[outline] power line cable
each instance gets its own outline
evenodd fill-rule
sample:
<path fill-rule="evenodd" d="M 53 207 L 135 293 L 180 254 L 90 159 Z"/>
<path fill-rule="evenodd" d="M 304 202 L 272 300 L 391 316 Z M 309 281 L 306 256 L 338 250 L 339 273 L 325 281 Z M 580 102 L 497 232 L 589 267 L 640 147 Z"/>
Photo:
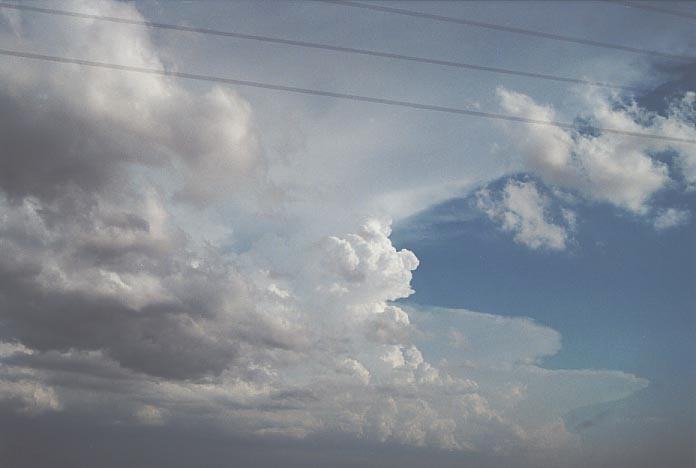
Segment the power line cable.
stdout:
<path fill-rule="evenodd" d="M 74 64 L 91 67 L 180 78 L 273 90 L 301 94 L 319 96 L 409 108 L 420 110 L 426 110 L 484 118 L 540 125 L 553 126 L 565 129 L 588 130 L 659 140 L 683 143 L 696 144 L 696 139 L 692 139 L 673 137 L 663 135 L 560 122 L 540 120 L 506 114 L 485 112 L 468 109 L 426 104 L 406 101 L 327 91 L 221 77 L 159 69 L 155 69 L 56 56 L 11 50 L 0 49 L 0 55 L 66 64 Z"/>
<path fill-rule="evenodd" d="M 139 20 L 90 14 L 71 11 L 0 2 L 0 8 L 4 8 L 86 19 L 141 26 L 178 31 L 198 33 L 202 34 L 227 37 L 308 48 L 340 52 L 429 64 L 482 71 L 569 83 L 634 91 L 643 91 L 641 88 L 625 85 L 532 72 L 480 65 L 393 53 L 381 51 L 330 45 L 326 44 L 273 37 L 202 28 Z"/>
<path fill-rule="evenodd" d="M 557 34 L 525 29 L 478 21 L 405 9 L 345 0 L 314 0 L 319 2 L 347 7 L 390 13 L 451 23 L 499 31 L 509 32 L 559 41 L 618 50 L 640 54 L 684 61 L 691 61 L 696 60 L 694 56 L 676 54 L 628 46 Z"/>
<path fill-rule="evenodd" d="M 639 9 L 656 12 L 681 17 L 681 18 L 696 19 L 696 13 L 684 12 L 656 6 L 649 4 L 635 2 L 631 1 L 611 0 L 604 0 L 610 3 L 614 3 L 623 5 L 632 8 Z"/>

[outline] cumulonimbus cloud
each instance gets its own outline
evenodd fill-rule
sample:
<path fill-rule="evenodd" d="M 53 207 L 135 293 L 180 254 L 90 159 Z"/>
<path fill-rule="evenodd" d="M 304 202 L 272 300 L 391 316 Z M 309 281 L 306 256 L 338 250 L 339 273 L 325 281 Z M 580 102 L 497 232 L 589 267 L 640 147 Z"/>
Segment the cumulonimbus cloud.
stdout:
<path fill-rule="evenodd" d="M 448 337 L 431 310 L 408 310 L 392 302 L 410 295 L 412 274 L 419 264 L 415 254 L 392 246 L 390 220 L 371 216 L 350 220 L 351 229 L 326 234 L 307 228 L 256 237 L 245 250 L 196 240 L 195 226 L 178 223 L 174 213 L 184 201 L 202 205 L 219 196 L 244 193 L 250 180 L 262 182 L 265 169 L 249 104 L 234 92 L 217 88 L 198 94 L 167 78 L 21 63 L 0 69 L 0 134 L 5 142 L 0 159 L 0 408 L 28 418 L 42 412 L 80 412 L 100 421 L 124 421 L 156 427 L 204 423 L 230 433 L 265 438 L 307 438 L 328 433 L 346 438 L 462 450 L 495 451 L 542 443 L 555 434 L 559 444 L 571 436 L 562 429 L 562 414 L 578 406 L 621 398 L 647 385 L 644 380 L 620 372 L 547 370 L 540 359 L 559 350 L 559 334 L 530 320 L 502 318 L 468 311 L 440 312 L 460 317 L 457 346 L 442 348 L 438 336 Z M 119 24 L 86 22 L 70 28 L 53 27 L 54 46 L 67 53 L 98 54 L 102 61 L 127 59 L 133 65 L 161 66 L 147 34 Z M 530 185 L 513 185 L 504 212 L 492 208 L 494 216 L 519 216 L 510 226 L 524 242 L 563 246 L 567 239 L 532 206 L 529 211 L 511 198 L 540 195 Z M 114 16 L 140 17 L 132 4 L 76 1 L 72 8 Z M 645 199 L 628 190 L 614 201 L 639 210 Z M 645 166 L 648 191 L 663 180 L 658 164 Z M 27 45 L 30 41 L 15 27 L 8 43 Z M 533 411 L 551 399 L 553 411 Z M 571 385 L 584 391 L 566 392 Z M 256 212 L 243 222 L 253 223 Z"/>

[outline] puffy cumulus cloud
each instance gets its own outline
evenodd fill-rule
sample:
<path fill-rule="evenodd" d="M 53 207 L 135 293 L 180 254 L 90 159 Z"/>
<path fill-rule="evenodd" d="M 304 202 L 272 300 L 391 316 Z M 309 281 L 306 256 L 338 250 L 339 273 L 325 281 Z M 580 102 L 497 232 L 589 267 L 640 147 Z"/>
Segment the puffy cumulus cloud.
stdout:
<path fill-rule="evenodd" d="M 329 284 L 323 286 L 329 291 L 339 296 L 349 295 L 349 300 L 370 303 L 376 300 L 392 300 L 409 296 L 413 291 L 410 287 L 411 271 L 417 268 L 418 260 L 412 252 L 406 250 L 396 251 L 389 238 L 391 232 L 390 223 L 373 219 L 363 224 L 357 233 L 341 238 L 330 236 L 324 242 L 322 257 L 323 269 L 322 276 Z M 399 316 L 396 321 L 408 319 Z"/>
<path fill-rule="evenodd" d="M 256 190 L 245 183 L 264 179 L 249 106 L 234 93 L 215 88 L 197 93 L 164 78 L 20 63 L 0 69 L 0 132 L 5 143 L 0 160 L 0 413 L 16 419 L 55 411 L 96 423 L 153 429 L 203 427 L 222 435 L 303 439 L 326 436 L 456 450 L 499 451 L 548 444 L 564 413 L 579 406 L 620 398 L 645 385 L 641 379 L 617 372 L 545 370 L 539 360 L 559 350 L 558 333 L 534 323 L 468 312 L 454 313 L 464 322 L 442 328 L 434 313 L 407 309 L 395 302 L 410 295 L 412 274 L 419 264 L 414 253 L 393 247 L 389 220 L 373 216 L 336 223 L 347 227 L 326 233 L 313 218 L 309 229 L 279 229 L 251 238 L 244 247 L 201 241 L 192 223 L 181 222 L 179 198 L 201 203 L 231 186 L 242 200 Z M 52 24 L 42 29 L 21 16 L 13 18 L 7 44 L 29 46 L 25 37 L 51 38 L 51 45 L 68 55 L 153 67 L 162 65 L 145 32 L 122 25 L 83 21 L 64 29 Z M 506 202 L 522 238 L 559 243 L 559 234 L 548 236 L 542 198 L 533 186 L 513 184 Z M 133 5 L 115 2 L 76 2 L 69 7 L 90 13 L 139 18 Z M 466 346 L 439 349 L 451 335 Z"/>
<path fill-rule="evenodd" d="M 659 230 L 663 230 L 682 225 L 688 222 L 690 218 L 690 212 L 686 210 L 682 210 L 673 208 L 668 208 L 660 211 L 654 219 L 653 222 L 655 229 Z"/>
<path fill-rule="evenodd" d="M 679 169 L 688 185 L 692 186 L 695 180 L 693 167 L 696 156 L 694 145 L 607 133 L 597 135 L 568 130 L 550 126 L 507 126 L 517 146 L 524 156 L 527 169 L 540 177 L 547 184 L 577 193 L 589 200 L 609 203 L 637 214 L 649 213 L 651 198 L 660 190 L 672 183 L 667 165 L 655 159 L 654 154 L 674 150 Z M 656 133 L 670 137 L 696 139 L 694 92 L 687 92 L 680 100 L 673 102 L 664 116 L 641 108 L 635 101 L 621 106 L 613 99 L 594 93 L 586 94 L 585 101 L 592 126 L 609 128 L 630 132 Z M 499 88 L 498 93 L 502 108 L 512 115 L 544 121 L 562 121 L 551 106 L 540 105 L 526 95 Z"/>
<path fill-rule="evenodd" d="M 441 331 L 422 317 L 428 313 L 401 308 L 390 301 L 410 295 L 411 272 L 418 265 L 412 252 L 396 250 L 388 239 L 389 226 L 373 218 L 351 233 L 303 243 L 293 238 L 262 239 L 245 254 L 230 256 L 219 250 L 206 251 L 189 246 L 166 228 L 160 234 L 174 246 L 162 251 L 126 246 L 114 256 L 81 258 L 85 243 L 98 227 L 67 236 L 63 225 L 49 229 L 34 202 L 6 209 L 14 235 L 1 240 L 17 254 L 2 264 L 5 269 L 24 273 L 13 282 L 3 281 L 3 335 L 23 344 L 3 344 L 3 372 L 36 386 L 20 394 L 16 383 L 8 391 L 15 408 L 38 406 L 90 414 L 102 421 L 131 421 L 136 425 L 176 427 L 194 423 L 215 427 L 225 433 L 266 438 L 310 438 L 328 434 L 343 438 L 456 450 L 509 451 L 541 444 L 546 425 L 558 422 L 564 413 L 580 405 L 622 397 L 642 386 L 643 382 L 626 375 L 548 371 L 538 366 L 539 359 L 559 350 L 559 334 L 530 322 L 468 312 L 456 312 L 467 320 L 453 325 L 466 337 L 467 347 L 440 351 L 433 347 L 450 329 Z M 524 405 L 540 405 L 547 397 L 560 400 L 549 415 L 528 417 Z M 60 406 L 51 406 L 37 389 L 47 389 Z M 275 264 L 266 254 L 288 247 Z M 19 239 L 35 245 L 23 256 Z M 573 385 L 583 386 L 572 398 L 566 395 Z M 135 256 L 138 276 L 130 262 L 124 255 Z M 30 391 L 37 396 L 37 404 L 25 395 Z M 558 394 L 544 394 L 555 384 Z M 143 210 L 137 216 L 153 223 Z M 147 243 L 135 235 L 131 242 Z M 467 359 L 456 363 L 462 351 Z M 141 234 L 146 239 L 158 230 Z"/>
<path fill-rule="evenodd" d="M 345 358 L 341 363 L 340 369 L 344 370 L 348 374 L 355 377 L 364 384 L 368 384 L 370 379 L 370 373 L 363 364 L 356 360 L 351 358 Z"/>
<path fill-rule="evenodd" d="M 569 210 L 562 210 L 562 224 L 556 224 L 549 219 L 549 198 L 541 193 L 534 182 L 509 180 L 500 192 L 499 196 L 494 196 L 490 188 L 480 189 L 476 194 L 476 205 L 481 210 L 493 221 L 499 223 L 503 230 L 514 234 L 515 241 L 532 249 L 562 250 L 566 248 L 575 225 L 575 214 Z"/>
<path fill-rule="evenodd" d="M 556 436 L 554 448 L 572 440 L 572 435 L 558 436 L 564 414 L 576 407 L 621 398 L 644 386 L 646 382 L 621 372 L 545 370 L 539 364 L 542 357 L 554 354 L 561 346 L 557 332 L 525 319 L 512 319 L 466 311 L 408 309 L 387 303 L 385 298 L 359 294 L 373 278 L 353 279 L 336 290 L 332 307 L 311 297 L 335 281 L 333 266 L 314 260 L 319 276 L 308 292 L 296 284 L 302 275 L 284 278 L 281 295 L 265 287 L 267 280 L 281 283 L 281 273 L 263 268 L 256 281 L 258 303 L 274 315 L 296 311 L 294 334 L 302 335 L 309 345 L 296 348 L 282 346 L 283 340 L 263 339 L 266 321 L 257 319 L 258 335 L 251 334 L 248 325 L 226 329 L 231 339 L 238 339 L 238 351 L 221 371 L 202 378 L 172 374 L 170 366 L 185 366 L 187 359 L 198 358 L 203 371 L 208 357 L 217 355 L 217 348 L 206 341 L 185 343 L 181 337 L 150 329 L 132 339 L 121 337 L 147 362 L 149 353 L 160 353 L 154 345 L 166 340 L 173 348 L 163 351 L 175 364 L 160 359 L 151 361 L 152 368 L 134 365 L 109 348 L 109 341 L 92 350 L 75 339 L 71 350 L 33 350 L 21 345 L 4 345 L 3 368 L 9 375 L 31 375 L 37 385 L 53 388 L 65 411 L 84 411 L 87 407 L 100 419 L 113 420 L 130 419 L 141 425 L 205 424 L 231 434 L 271 438 L 310 438 L 328 434 L 345 438 L 457 450 L 495 452 L 547 447 L 551 433 Z M 393 286 L 414 265 L 407 262 L 398 269 L 382 271 L 393 279 L 379 283 Z M 455 327 L 467 344 L 466 348 L 448 346 L 443 338 Z M 332 242 L 320 242 L 306 249 L 320 257 L 335 253 Z M 125 314 L 104 326 L 125 322 L 136 332 L 142 323 Z M 353 264 L 366 262 L 376 253 L 368 249 L 358 254 Z M 214 341 L 218 332 L 207 326 L 200 333 Z M 235 312 L 239 323 L 250 320 L 254 313 Z M 164 315 L 152 318 L 154 326 L 165 328 Z M 402 256 L 389 245 L 381 255 Z M 141 339 L 150 346 L 144 351 L 139 348 Z M 144 316 L 152 313 L 146 308 L 137 311 Z M 353 253 L 344 249 L 345 260 Z M 383 295 L 394 294 L 387 286 Z M 552 399 L 555 404 L 542 409 Z"/>

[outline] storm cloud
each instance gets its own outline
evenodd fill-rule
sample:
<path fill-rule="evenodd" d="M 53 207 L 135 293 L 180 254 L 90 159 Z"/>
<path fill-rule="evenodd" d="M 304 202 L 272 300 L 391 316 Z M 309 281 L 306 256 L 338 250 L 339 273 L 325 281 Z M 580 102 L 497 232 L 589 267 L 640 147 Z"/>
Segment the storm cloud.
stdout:
<path fill-rule="evenodd" d="M 264 451 L 266 446 L 289 449 L 288 466 L 307 466 L 306 448 L 356 446 L 417 455 L 440 453 L 444 463 L 456 463 L 453 452 L 484 464 L 523 453 L 531 466 L 540 450 L 572 450 L 578 440 L 562 419 L 572 409 L 622 399 L 648 386 L 646 379 L 621 371 L 546 369 L 542 361 L 562 349 L 560 333 L 530 319 L 504 317 L 475 311 L 407 305 L 398 301 L 412 295 L 411 277 L 420 264 L 415 253 L 392 245 L 390 216 L 367 209 L 360 215 L 328 209 L 310 184 L 296 192 L 272 179 L 278 170 L 266 157 L 263 132 L 257 127 L 253 106 L 233 89 L 214 86 L 203 90 L 168 78 L 15 60 L 0 69 L 0 437 L 0 461 L 16 467 L 42 465 L 51 453 L 57 466 L 93 466 L 94 460 L 106 455 L 105 466 L 228 466 L 231 447 L 241 447 L 238 462 L 261 459 L 270 465 L 286 457 Z M 526 132 L 519 140 L 532 170 L 550 184 L 638 213 L 648 210 L 652 195 L 669 183 L 668 170 L 645 154 L 655 148 L 635 147 L 611 137 L 576 138 L 557 129 Z M 113 23 L 85 21 L 39 29 L 20 14 L 3 14 L 2 42 L 26 50 L 48 36 L 60 54 L 153 68 L 165 66 L 146 30 Z M 506 197 L 482 199 L 482 209 L 524 245 L 562 250 L 570 240 L 575 220 L 555 224 L 546 217 L 544 199 L 532 182 L 509 183 Z M 194 218 L 226 203 L 241 205 L 229 229 L 246 243 L 204 239 Z M 500 89 L 501 104 L 512 114 L 553 119 L 553 111 L 520 94 Z M 68 1 L 70 9 L 110 16 L 144 19 L 132 3 Z M 693 92 L 671 108 L 670 118 L 651 116 L 653 127 L 684 137 L 694 134 L 684 123 Z M 634 128 L 639 108 L 616 111 L 599 106 L 599 120 Z M 679 155 L 685 179 L 692 184 L 692 153 Z M 211 458 L 195 461 L 180 448 L 188 442 Z M 267 232 L 243 231 L 258 221 L 275 226 Z M 617 160 L 635 172 L 617 174 L 608 163 Z M 271 214 L 299 204 L 276 225 Z M 329 198 L 337 201 L 346 196 L 338 187 Z M 388 179 L 388 167 L 370 176 Z M 388 186 L 374 198 L 394 195 Z M 39 453 L 27 449 L 34 443 L 44 447 Z"/>

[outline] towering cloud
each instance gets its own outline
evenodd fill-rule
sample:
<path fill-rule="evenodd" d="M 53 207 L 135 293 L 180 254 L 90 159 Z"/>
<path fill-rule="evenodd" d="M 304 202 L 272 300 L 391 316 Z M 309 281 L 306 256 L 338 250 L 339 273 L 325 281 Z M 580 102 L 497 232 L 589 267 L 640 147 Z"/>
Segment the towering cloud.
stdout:
<path fill-rule="evenodd" d="M 415 253 L 392 246 L 390 220 L 370 214 L 337 222 L 318 200 L 306 202 L 327 220 L 297 216 L 286 227 L 255 236 L 244 246 L 202 241 L 188 215 L 205 213 L 211 203 L 244 205 L 245 218 L 229 220 L 232 231 L 255 224 L 262 207 L 275 202 L 280 195 L 267 182 L 268 167 L 249 103 L 230 89 L 193 90 L 167 78 L 19 61 L 0 68 L 0 321 L 0 411 L 23 419 L 56 412 L 106 424 L 163 427 L 213 426 L 226 435 L 249 436 L 263 440 L 312 438 L 327 434 L 350 441 L 384 442 L 457 450 L 496 452 L 568 442 L 561 416 L 575 407 L 624 397 L 645 386 L 646 381 L 622 372 L 546 370 L 539 360 L 559 350 L 558 333 L 525 319 L 507 319 L 466 311 L 407 310 L 393 301 L 410 296 L 412 272 L 419 266 Z M 619 152 L 636 173 L 621 177 L 591 139 L 574 140 L 559 129 L 528 135 L 531 164 L 548 180 L 638 212 L 667 180 L 666 169 L 623 141 L 602 137 L 610 151 Z M 26 50 L 50 36 L 52 47 L 64 54 L 153 68 L 163 65 L 145 30 L 107 22 L 83 21 L 39 30 L 20 16 L 2 18 L 13 26 L 2 41 Z M 531 183 L 509 183 L 500 201 L 481 196 L 483 209 L 527 246 L 560 249 L 569 241 L 566 228 L 547 221 L 544 198 Z M 141 18 L 131 3 L 75 1 L 70 8 L 104 15 Z M 551 112 L 514 93 L 500 92 L 507 109 L 517 112 Z M 442 329 L 441 316 L 461 321 L 456 330 Z M 322 232 L 323 223 L 351 226 L 338 232 Z M 571 147 L 582 153 L 580 160 L 569 162 Z M 446 336 L 460 336 L 450 347 L 443 344 Z"/>

